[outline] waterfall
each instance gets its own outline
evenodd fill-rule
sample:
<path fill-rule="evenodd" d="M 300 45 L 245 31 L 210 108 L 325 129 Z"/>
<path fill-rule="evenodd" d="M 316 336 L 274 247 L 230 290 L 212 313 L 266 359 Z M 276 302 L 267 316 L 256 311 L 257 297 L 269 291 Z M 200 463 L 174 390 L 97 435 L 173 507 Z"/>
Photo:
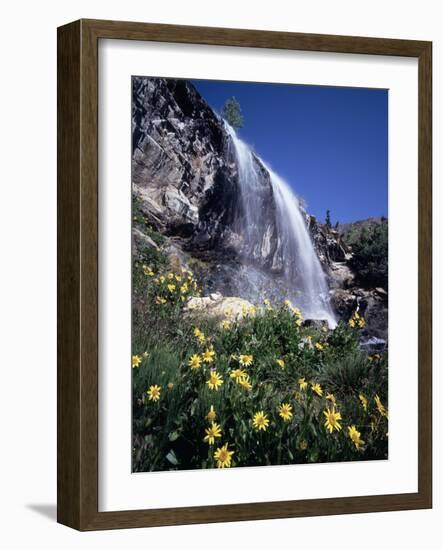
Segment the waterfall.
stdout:
<path fill-rule="evenodd" d="M 263 223 L 262 215 L 264 206 L 262 197 L 263 179 L 259 171 L 261 166 L 267 173 L 271 184 L 275 207 L 274 221 L 283 265 L 282 270 L 288 298 L 300 308 L 305 318 L 327 320 L 330 327 L 335 327 L 336 320 L 329 302 L 329 291 L 325 275 L 311 239 L 304 215 L 300 207 L 299 201 L 288 184 L 261 159 L 251 151 L 248 145 L 239 138 L 233 128 L 225 122 L 225 127 L 232 141 L 236 159 L 242 206 L 241 230 L 246 249 L 251 259 L 256 259 L 262 246 L 259 230 Z"/>

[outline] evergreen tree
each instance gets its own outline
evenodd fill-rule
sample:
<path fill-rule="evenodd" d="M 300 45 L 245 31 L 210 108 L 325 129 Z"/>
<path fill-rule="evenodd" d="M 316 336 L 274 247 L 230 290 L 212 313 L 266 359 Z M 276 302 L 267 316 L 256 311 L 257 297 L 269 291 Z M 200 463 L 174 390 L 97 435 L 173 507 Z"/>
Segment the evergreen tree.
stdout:
<path fill-rule="evenodd" d="M 330 230 L 332 226 L 331 223 L 330 211 L 329 208 L 326 212 L 325 224 L 328 230 Z"/>
<path fill-rule="evenodd" d="M 235 97 L 230 97 L 225 103 L 222 110 L 222 115 L 225 120 L 236 130 L 243 127 L 244 121 L 239 102 L 237 101 Z"/>

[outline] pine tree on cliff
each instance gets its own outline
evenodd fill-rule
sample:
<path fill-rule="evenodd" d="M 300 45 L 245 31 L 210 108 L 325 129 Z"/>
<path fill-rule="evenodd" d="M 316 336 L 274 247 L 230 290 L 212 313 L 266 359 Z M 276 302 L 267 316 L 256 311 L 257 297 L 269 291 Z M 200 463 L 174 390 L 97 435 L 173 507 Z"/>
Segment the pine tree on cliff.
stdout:
<path fill-rule="evenodd" d="M 241 111 L 241 107 L 239 103 L 235 97 L 230 97 L 225 103 L 222 109 L 222 115 L 225 120 L 236 130 L 243 127 L 244 119 Z"/>
<path fill-rule="evenodd" d="M 325 224 L 327 229 L 330 230 L 332 226 L 331 221 L 330 212 L 329 208 L 327 211 L 326 209 L 326 215 Z"/>

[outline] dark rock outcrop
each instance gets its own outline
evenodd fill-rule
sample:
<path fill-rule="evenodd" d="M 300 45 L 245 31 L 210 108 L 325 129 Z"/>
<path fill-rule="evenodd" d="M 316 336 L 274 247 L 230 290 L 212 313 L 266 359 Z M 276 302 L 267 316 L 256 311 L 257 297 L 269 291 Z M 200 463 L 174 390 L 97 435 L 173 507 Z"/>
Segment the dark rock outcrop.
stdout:
<path fill-rule="evenodd" d="M 281 258 L 277 258 L 278 247 L 273 211 L 274 200 L 268 174 L 258 158 L 254 157 L 260 184 L 257 201 L 261 208 L 260 216 L 261 224 L 257 229 L 258 236 L 253 246 L 245 242 L 239 228 L 239 222 L 242 218 L 242 206 L 238 184 L 238 174 L 231 139 L 222 122 L 188 81 L 133 77 L 133 103 L 132 118 L 133 140 L 132 176 L 134 193 L 140 199 L 142 211 L 154 226 L 165 235 L 182 238 L 182 247 L 203 259 L 214 261 L 242 255 L 247 256 L 263 268 L 278 271 L 282 264 Z"/>

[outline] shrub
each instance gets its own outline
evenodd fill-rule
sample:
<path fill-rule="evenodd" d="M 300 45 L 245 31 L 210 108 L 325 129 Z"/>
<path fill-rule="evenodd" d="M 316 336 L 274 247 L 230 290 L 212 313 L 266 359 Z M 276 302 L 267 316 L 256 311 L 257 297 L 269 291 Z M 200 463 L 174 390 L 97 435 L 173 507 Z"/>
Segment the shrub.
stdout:
<path fill-rule="evenodd" d="M 346 241 L 352 248 L 353 255 L 350 261 L 351 268 L 355 271 L 358 282 L 363 286 L 368 287 L 381 286 L 387 289 L 388 281 L 388 221 L 384 219 L 378 224 L 374 224 L 367 227 L 363 226 L 360 230 L 355 230 L 346 236 Z"/>

